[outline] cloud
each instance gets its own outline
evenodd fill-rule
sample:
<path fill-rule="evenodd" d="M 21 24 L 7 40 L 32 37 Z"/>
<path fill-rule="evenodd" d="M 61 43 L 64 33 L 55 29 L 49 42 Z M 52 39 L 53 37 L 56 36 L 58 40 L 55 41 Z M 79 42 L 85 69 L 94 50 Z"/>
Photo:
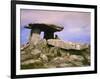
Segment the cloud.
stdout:
<path fill-rule="evenodd" d="M 23 27 L 28 24 L 31 23 L 44 23 L 55 24 L 61 26 L 65 27 L 64 28 L 64 30 L 60 32 L 56 33 L 57 34 L 61 37 L 60 38 L 64 39 L 65 40 L 72 38 L 74 38 L 73 40 L 77 38 L 80 38 L 80 40 L 82 35 L 83 37 L 81 38 L 86 38 L 82 40 L 84 40 L 91 37 L 89 37 L 90 35 L 90 25 L 91 27 L 90 23 L 91 25 L 90 21 L 91 17 L 90 19 L 90 13 L 86 12 L 73 12 L 65 11 L 67 12 L 55 11 L 49 11 L 33 10 L 25 9 L 21 9 L 21 27 Z"/>

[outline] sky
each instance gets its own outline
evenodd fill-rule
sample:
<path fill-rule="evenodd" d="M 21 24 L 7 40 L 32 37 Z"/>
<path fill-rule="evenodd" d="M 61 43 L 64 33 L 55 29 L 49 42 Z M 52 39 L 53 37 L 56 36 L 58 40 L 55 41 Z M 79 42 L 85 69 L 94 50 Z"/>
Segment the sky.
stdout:
<path fill-rule="evenodd" d="M 30 33 L 30 30 L 23 27 L 29 24 L 30 23 L 39 23 L 54 24 L 60 26 L 65 28 L 62 31 L 54 33 L 58 35 L 61 40 L 65 41 L 69 41 L 83 43 L 90 43 L 90 37 L 91 27 L 91 23 L 90 19 L 91 19 L 90 15 L 92 15 L 88 12 L 84 12 L 68 11 L 58 11 L 42 10 L 26 9 L 21 9 L 20 14 L 20 18 L 21 22 L 20 23 L 21 33 L 20 37 L 21 35 L 21 44 L 26 44 L 24 43 L 28 42 L 29 37 Z M 43 34 L 43 32 L 41 35 L 42 38 Z"/>

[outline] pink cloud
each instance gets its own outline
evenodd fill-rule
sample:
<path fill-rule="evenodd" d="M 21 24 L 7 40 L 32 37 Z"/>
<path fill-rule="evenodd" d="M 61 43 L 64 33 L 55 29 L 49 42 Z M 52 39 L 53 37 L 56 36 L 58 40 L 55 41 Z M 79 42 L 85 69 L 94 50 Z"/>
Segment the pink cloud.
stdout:
<path fill-rule="evenodd" d="M 34 10 L 30 9 L 32 10 L 27 9 L 29 10 L 25 9 L 21 9 L 21 26 L 23 27 L 28 24 L 31 23 L 46 23 L 59 25 L 64 27 L 64 30 L 60 32 L 56 33 L 57 34 L 62 38 L 64 38 L 62 37 L 66 38 L 72 35 L 80 36 L 84 35 L 88 36 L 86 35 L 90 35 L 90 28 L 91 24 L 90 19 L 91 19 L 90 17 L 90 13 L 86 12 L 73 12 L 65 11 L 67 12 L 57 11 L 46 11 Z"/>

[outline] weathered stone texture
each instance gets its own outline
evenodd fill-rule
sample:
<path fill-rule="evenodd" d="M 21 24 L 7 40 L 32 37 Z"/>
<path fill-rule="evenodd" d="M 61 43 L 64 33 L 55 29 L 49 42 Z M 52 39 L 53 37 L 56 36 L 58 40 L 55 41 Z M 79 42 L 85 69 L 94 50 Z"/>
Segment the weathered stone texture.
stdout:
<path fill-rule="evenodd" d="M 47 41 L 44 39 L 42 40 L 41 40 L 36 44 L 38 45 L 29 45 L 26 49 L 25 47 L 22 51 L 21 49 L 21 69 L 28 69 L 43 68 L 54 68 L 69 67 L 76 67 L 89 66 L 90 64 L 90 50 L 88 46 L 86 49 L 82 50 L 70 50 L 70 49 L 68 50 L 61 48 L 61 44 L 60 47 L 57 47 L 49 45 Z M 27 47 L 27 44 L 26 45 Z"/>

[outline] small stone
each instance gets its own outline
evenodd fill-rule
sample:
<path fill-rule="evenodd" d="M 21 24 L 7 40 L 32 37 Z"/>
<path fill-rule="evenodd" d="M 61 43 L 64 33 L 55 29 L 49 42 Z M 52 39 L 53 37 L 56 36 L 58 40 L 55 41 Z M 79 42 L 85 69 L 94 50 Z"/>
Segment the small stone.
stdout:
<path fill-rule="evenodd" d="M 79 67 L 83 66 L 83 63 L 82 62 L 73 62 L 73 66 L 79 66 L 77 67 L 81 66 Z M 72 63 L 72 62 L 71 61 L 71 63 Z"/>
<path fill-rule="evenodd" d="M 41 53 L 41 51 L 37 49 L 33 49 L 31 52 L 31 53 L 34 59 L 35 58 L 36 59 L 37 57 L 38 59 Z"/>
<path fill-rule="evenodd" d="M 81 56 L 79 55 L 71 55 L 70 58 L 71 61 L 81 61 L 85 59 Z"/>
<path fill-rule="evenodd" d="M 43 61 L 44 62 L 48 62 L 48 58 L 45 54 L 41 54 L 40 57 Z"/>
<path fill-rule="evenodd" d="M 26 54 L 26 52 L 25 51 L 21 51 L 21 55 Z"/>
<path fill-rule="evenodd" d="M 64 59 L 61 57 L 57 57 L 52 60 L 51 61 L 52 64 L 58 65 L 62 63 L 64 63 Z"/>
<path fill-rule="evenodd" d="M 58 66 L 60 67 L 62 68 L 63 67 L 71 67 L 73 65 L 70 63 L 63 63 Z"/>
<path fill-rule="evenodd" d="M 24 61 L 20 64 L 23 65 L 27 65 L 32 64 L 41 63 L 43 62 L 39 59 L 35 60 L 34 59 L 30 59 L 25 61 Z"/>
<path fill-rule="evenodd" d="M 26 61 L 24 60 L 32 59 L 34 57 L 30 54 L 22 54 L 21 57 L 21 61 Z"/>

